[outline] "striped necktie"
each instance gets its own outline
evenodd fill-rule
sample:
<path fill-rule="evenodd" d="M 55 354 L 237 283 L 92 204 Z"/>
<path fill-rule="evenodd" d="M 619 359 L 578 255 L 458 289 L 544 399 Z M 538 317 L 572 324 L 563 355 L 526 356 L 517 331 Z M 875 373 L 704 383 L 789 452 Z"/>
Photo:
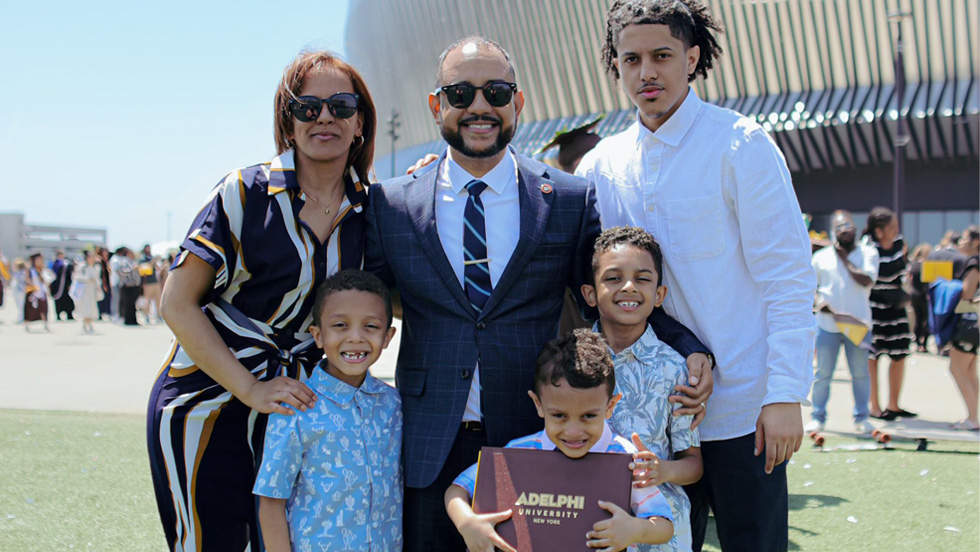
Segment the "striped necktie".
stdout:
<path fill-rule="evenodd" d="M 487 188 L 487 184 L 479 180 L 471 180 L 465 187 L 469 194 L 464 211 L 463 245 L 464 253 L 464 287 L 470 303 L 477 312 L 481 312 L 492 291 L 486 235 L 485 213 L 480 195 Z"/>

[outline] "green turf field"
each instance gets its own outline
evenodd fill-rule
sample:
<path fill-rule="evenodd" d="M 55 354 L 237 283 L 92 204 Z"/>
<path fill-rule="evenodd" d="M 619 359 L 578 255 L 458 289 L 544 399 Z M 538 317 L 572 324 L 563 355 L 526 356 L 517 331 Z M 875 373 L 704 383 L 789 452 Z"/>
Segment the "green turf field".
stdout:
<path fill-rule="evenodd" d="M 0 410 L 0 551 L 165 551 L 166 547 L 158 523 L 149 477 L 144 441 L 144 423 L 141 417 L 52 412 Z M 932 444 L 929 451 L 915 452 L 913 444 L 896 443 L 896 450 L 816 452 L 806 442 L 789 467 L 790 513 L 790 550 L 821 551 L 977 551 L 980 547 L 980 480 L 977 444 L 943 442 Z M 827 446 L 870 442 L 833 437 Z M 708 550 L 719 550 L 710 533 Z"/>

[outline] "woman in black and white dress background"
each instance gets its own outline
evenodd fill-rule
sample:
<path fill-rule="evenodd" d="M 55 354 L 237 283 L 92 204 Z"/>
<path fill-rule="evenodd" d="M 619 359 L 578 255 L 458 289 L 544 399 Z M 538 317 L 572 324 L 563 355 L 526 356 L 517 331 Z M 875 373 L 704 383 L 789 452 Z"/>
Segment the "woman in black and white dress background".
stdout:
<path fill-rule="evenodd" d="M 865 235 L 866 243 L 877 247 L 879 255 L 879 273 L 870 295 L 873 322 L 872 331 L 872 354 L 869 360 L 869 374 L 871 382 L 870 411 L 872 417 L 889 421 L 902 417 L 913 417 L 917 414 L 902 409 L 898 404 L 904 378 L 905 360 L 910 353 L 910 347 L 913 337 L 906 308 L 909 303 L 909 295 L 903 288 L 909 269 L 906 246 L 900 234 L 898 219 L 892 211 L 883 207 L 875 207 L 869 215 Z M 889 387 L 887 407 L 882 409 L 879 401 L 878 384 L 878 359 L 886 355 L 890 360 L 888 373 Z"/>

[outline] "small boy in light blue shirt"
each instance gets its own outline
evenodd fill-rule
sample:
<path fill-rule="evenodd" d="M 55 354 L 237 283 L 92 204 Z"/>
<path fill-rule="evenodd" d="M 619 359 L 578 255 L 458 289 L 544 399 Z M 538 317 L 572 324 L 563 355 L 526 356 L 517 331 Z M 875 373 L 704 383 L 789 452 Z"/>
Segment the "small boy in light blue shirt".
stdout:
<path fill-rule="evenodd" d="M 558 450 L 569 458 L 580 458 L 589 453 L 615 452 L 636 453 L 636 447 L 628 440 L 614 433 L 607 422 L 620 398 L 612 393 L 616 385 L 614 368 L 605 343 L 599 335 L 586 329 L 577 329 L 547 343 L 536 361 L 534 391 L 528 391 L 545 426 L 543 431 L 510 441 L 505 447 L 544 450 Z M 671 509 L 658 488 L 654 486 L 635 487 L 631 489 L 629 513 L 612 503 L 600 501 L 598 506 L 609 512 L 612 517 L 596 523 L 584 537 L 586 547 L 612 551 L 628 550 L 634 552 L 638 543 L 666 543 L 671 539 L 673 532 Z M 471 550 L 488 550 L 495 547 L 507 552 L 514 552 L 514 548 L 496 533 L 494 525 L 512 516 L 512 510 L 485 514 L 475 514 L 469 502 L 475 490 L 477 465 L 473 465 L 456 478 L 445 494 L 446 511 Z"/>
<path fill-rule="evenodd" d="M 392 309 L 387 289 L 374 275 L 358 270 L 344 270 L 329 278 L 318 288 L 313 311 L 316 324 L 309 328 L 324 357 L 306 383 L 318 396 L 315 406 L 305 411 L 296 411 L 291 415 L 271 414 L 268 419 L 262 462 L 252 491 L 260 497 L 259 520 L 264 543 L 268 552 L 287 551 L 353 550 L 369 552 L 389 552 L 402 550 L 402 475 L 400 466 L 402 423 L 400 399 L 397 391 L 367 372 L 393 337 Z"/>
<path fill-rule="evenodd" d="M 676 385 L 688 385 L 688 372 L 683 357 L 659 340 L 647 321 L 653 309 L 661 305 L 667 292 L 661 278 L 663 261 L 659 246 L 649 233 L 638 227 L 616 227 L 605 230 L 597 239 L 592 264 L 594 284 L 582 287 L 584 299 L 599 311 L 599 321 L 595 327 L 609 343 L 615 368 L 616 390 L 622 397 L 609 422 L 614 431 L 632 439 L 644 458 L 634 462 L 634 468 L 645 481 L 634 485 L 658 485 L 671 507 L 674 523 L 674 535 L 669 543 L 660 545 L 639 545 L 640 552 L 687 552 L 692 550 L 691 504 L 682 486 L 699 481 L 703 471 L 698 431 L 692 427 L 693 416 L 674 416 L 673 411 L 683 406 L 667 401 Z"/>

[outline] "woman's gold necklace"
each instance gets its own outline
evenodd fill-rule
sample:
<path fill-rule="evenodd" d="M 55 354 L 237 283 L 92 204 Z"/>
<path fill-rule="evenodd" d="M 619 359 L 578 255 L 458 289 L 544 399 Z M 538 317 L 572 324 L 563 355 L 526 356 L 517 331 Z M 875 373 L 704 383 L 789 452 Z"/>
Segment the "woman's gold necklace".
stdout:
<path fill-rule="evenodd" d="M 306 197 L 310 199 L 315 203 L 324 209 L 324 214 L 329 216 L 331 212 L 331 208 L 320 201 L 311 194 L 301 187 L 301 189 Z M 338 202 L 342 200 L 343 192 L 341 190 L 341 197 L 336 200 Z"/>

